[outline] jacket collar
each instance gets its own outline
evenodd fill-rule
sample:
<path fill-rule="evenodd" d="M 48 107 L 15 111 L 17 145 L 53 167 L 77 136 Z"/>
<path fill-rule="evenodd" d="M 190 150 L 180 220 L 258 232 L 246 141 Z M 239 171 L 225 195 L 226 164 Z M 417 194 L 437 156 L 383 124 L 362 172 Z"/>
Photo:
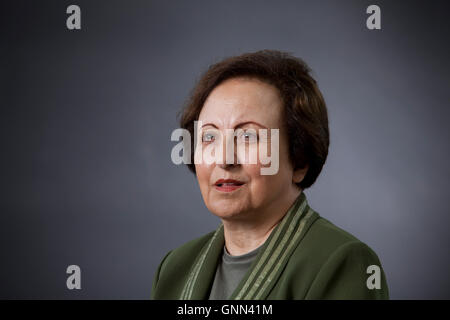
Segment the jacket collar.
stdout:
<path fill-rule="evenodd" d="M 298 197 L 277 226 L 273 230 L 256 257 L 251 266 L 229 299 L 266 299 L 282 272 L 290 257 L 312 223 L 318 218 L 318 214 L 313 210 L 309 206 L 305 195 L 303 191 Z M 190 299 L 194 300 L 207 299 L 213 282 L 218 262 L 222 254 L 224 243 L 224 234 L 222 223 L 216 230 L 213 236 L 202 249 L 189 273 L 188 279 L 181 294 L 180 299 L 186 300 Z"/>

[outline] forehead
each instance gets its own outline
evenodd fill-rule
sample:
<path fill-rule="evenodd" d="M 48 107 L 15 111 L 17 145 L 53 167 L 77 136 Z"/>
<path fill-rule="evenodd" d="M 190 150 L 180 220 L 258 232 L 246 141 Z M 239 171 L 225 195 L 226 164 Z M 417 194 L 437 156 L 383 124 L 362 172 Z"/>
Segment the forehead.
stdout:
<path fill-rule="evenodd" d="M 212 91 L 205 102 L 200 114 L 199 119 L 205 123 L 212 123 L 218 127 L 232 128 L 242 122 L 252 121 L 257 122 L 269 128 L 278 128 L 280 124 L 281 113 L 282 109 L 282 101 L 277 88 L 260 80 L 253 78 L 233 78 L 223 82 Z"/>

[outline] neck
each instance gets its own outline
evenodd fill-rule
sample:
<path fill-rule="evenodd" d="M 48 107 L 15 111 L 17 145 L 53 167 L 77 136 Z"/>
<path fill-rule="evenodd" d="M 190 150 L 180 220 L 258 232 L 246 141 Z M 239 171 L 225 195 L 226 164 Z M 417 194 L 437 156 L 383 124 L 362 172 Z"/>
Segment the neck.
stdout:
<path fill-rule="evenodd" d="M 229 254 L 233 256 L 242 255 L 254 250 L 263 244 L 270 235 L 273 230 L 282 219 L 293 204 L 296 198 L 301 192 L 298 192 L 296 196 L 284 201 L 284 205 L 277 204 L 277 208 L 269 207 L 266 208 L 264 213 L 260 212 L 261 213 L 251 216 L 260 218 L 259 219 L 237 220 L 232 219 L 228 220 L 222 219 L 224 229 L 225 245 Z"/>

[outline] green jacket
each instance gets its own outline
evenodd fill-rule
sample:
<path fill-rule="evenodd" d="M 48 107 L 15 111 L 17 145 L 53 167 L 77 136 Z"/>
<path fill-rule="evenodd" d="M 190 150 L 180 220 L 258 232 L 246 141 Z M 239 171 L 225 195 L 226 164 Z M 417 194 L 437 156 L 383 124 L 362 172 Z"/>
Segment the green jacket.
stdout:
<path fill-rule="evenodd" d="M 389 299 L 386 278 L 377 255 L 365 244 L 350 234 L 334 225 L 308 206 L 306 195 L 302 192 L 280 222 L 271 233 L 248 271 L 229 299 Z M 218 229 L 199 238 L 195 239 L 168 253 L 161 262 L 154 277 L 151 299 L 195 299 L 208 299 L 218 262 L 221 257 L 224 244 L 223 224 Z"/>

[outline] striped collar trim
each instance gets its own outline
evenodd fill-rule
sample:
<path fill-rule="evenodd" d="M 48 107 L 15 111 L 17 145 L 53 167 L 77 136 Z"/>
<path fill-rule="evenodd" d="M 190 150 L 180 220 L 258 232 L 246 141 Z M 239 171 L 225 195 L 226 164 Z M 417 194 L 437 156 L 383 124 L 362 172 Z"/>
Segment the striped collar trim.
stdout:
<path fill-rule="evenodd" d="M 312 222 L 318 215 L 309 206 L 305 194 L 302 192 L 280 222 L 273 231 L 263 246 L 255 260 L 238 286 L 230 299 L 244 300 L 253 299 L 251 300 L 265 299 L 277 280 L 289 258 Z M 199 277 L 200 271 L 208 254 L 211 254 L 211 248 L 215 241 L 223 241 L 223 225 L 221 224 L 212 237 L 204 247 L 196 261 L 190 273 L 187 281 L 183 289 L 180 299 L 185 300 L 191 299 L 195 285 Z"/>

